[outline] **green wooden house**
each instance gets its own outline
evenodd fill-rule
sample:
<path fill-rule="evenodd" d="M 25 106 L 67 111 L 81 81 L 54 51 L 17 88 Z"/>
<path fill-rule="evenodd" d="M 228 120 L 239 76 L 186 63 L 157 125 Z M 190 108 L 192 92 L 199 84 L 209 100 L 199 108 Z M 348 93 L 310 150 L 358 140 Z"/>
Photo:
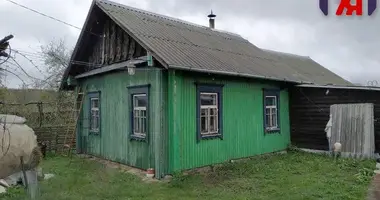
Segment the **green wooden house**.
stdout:
<path fill-rule="evenodd" d="M 210 15 L 210 28 L 108 1 L 95 0 L 92 5 L 62 82 L 61 89 L 68 90 L 80 89 L 86 94 L 77 131 L 77 153 L 85 153 L 143 169 L 154 168 L 157 178 L 182 170 L 195 168 L 237 159 L 286 149 L 290 142 L 289 111 L 289 99 L 288 88 L 295 84 L 304 83 L 313 84 L 326 84 L 330 83 L 346 85 L 346 81 L 306 57 L 300 58 L 260 49 L 239 35 L 215 29 L 214 15 Z M 301 64 L 305 62 L 311 65 L 307 69 L 292 63 L 292 59 Z"/>

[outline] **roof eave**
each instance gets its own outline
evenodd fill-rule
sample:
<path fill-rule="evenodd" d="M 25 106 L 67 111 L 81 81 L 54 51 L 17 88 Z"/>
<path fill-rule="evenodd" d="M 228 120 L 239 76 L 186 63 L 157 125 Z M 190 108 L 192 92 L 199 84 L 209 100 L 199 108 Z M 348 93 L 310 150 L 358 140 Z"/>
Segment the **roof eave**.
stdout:
<path fill-rule="evenodd" d="M 87 72 L 83 73 L 79 75 L 75 76 L 75 79 L 87 78 L 88 77 L 102 74 L 107 73 L 114 71 L 126 69 L 129 64 L 137 65 L 142 64 L 147 62 L 147 60 L 146 56 L 143 56 L 136 59 L 124 61 L 122 62 L 116 63 L 106 66 L 101 67 Z"/>
<path fill-rule="evenodd" d="M 316 88 L 333 89 L 343 89 L 360 90 L 367 90 L 376 91 L 380 91 L 380 87 L 376 87 L 360 86 L 355 86 L 347 85 L 349 86 L 337 85 L 324 85 L 306 84 L 300 84 L 302 85 L 298 85 L 295 87 L 308 88 Z"/>
<path fill-rule="evenodd" d="M 78 38 L 72 54 L 68 65 L 64 72 L 60 85 L 59 90 L 63 90 L 67 89 L 67 86 L 66 81 L 69 75 L 70 69 L 71 71 L 72 66 L 71 59 L 72 61 L 75 57 L 79 48 L 81 42 L 83 38 L 85 31 L 84 29 L 86 28 L 88 23 L 94 7 L 97 0 L 93 0 L 93 1 L 90 7 L 86 18 L 80 34 Z"/>
<path fill-rule="evenodd" d="M 297 84 L 313 84 L 310 82 L 306 82 L 293 80 L 285 79 L 281 79 L 273 77 L 271 77 L 256 75 L 249 74 L 236 72 L 231 72 L 214 70 L 200 69 L 198 68 L 186 67 L 174 65 L 169 65 L 169 68 L 180 70 L 192 71 L 197 72 L 206 73 L 210 73 L 224 75 L 234 76 L 250 78 L 275 81 L 281 82 L 285 82 Z"/>

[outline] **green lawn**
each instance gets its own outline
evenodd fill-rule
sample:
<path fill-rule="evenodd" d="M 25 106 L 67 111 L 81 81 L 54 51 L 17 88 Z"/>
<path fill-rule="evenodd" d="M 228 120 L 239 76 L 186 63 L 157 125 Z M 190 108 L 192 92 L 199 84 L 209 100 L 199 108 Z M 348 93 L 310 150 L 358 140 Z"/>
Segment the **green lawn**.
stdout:
<path fill-rule="evenodd" d="M 96 162 L 73 157 L 71 167 L 68 167 L 68 158 L 60 157 L 51 157 L 44 161 L 43 166 L 45 173 L 53 173 L 57 176 L 41 183 L 41 199 L 46 200 L 76 200 L 87 199 L 91 200 L 106 199 L 155 199 L 209 199 L 228 200 L 235 199 L 282 200 L 335 199 L 339 200 L 360 199 L 365 199 L 375 163 L 374 161 L 358 161 L 346 159 L 340 159 L 336 161 L 326 156 L 297 152 L 282 154 L 259 156 L 243 162 L 226 164 L 220 167 L 214 168 L 214 172 L 204 175 L 175 176 L 170 183 L 157 182 L 151 183 L 146 183 L 134 175 L 121 172 L 119 170 L 106 167 Z M 0 199 L 8 200 L 13 199 L 24 199 L 24 191 L 20 188 L 12 189 L 6 196 L 0 196 Z"/>

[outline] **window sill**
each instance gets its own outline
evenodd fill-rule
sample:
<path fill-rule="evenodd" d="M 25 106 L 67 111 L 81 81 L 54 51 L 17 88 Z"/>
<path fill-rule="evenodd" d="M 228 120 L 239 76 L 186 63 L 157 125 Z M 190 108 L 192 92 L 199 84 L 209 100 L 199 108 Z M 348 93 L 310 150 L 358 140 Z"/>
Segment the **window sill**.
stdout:
<path fill-rule="evenodd" d="M 266 128 L 265 133 L 272 134 L 276 133 L 280 133 L 280 128 L 276 128 L 272 129 L 267 129 Z"/>
<path fill-rule="evenodd" d="M 131 135 L 130 136 L 130 140 L 133 140 L 145 142 L 146 140 L 146 136 Z"/>
<path fill-rule="evenodd" d="M 218 139 L 223 139 L 222 136 L 222 134 L 212 134 L 208 135 L 201 135 L 201 139 L 206 139 L 204 140 L 211 139 L 215 139 L 220 138 Z"/>

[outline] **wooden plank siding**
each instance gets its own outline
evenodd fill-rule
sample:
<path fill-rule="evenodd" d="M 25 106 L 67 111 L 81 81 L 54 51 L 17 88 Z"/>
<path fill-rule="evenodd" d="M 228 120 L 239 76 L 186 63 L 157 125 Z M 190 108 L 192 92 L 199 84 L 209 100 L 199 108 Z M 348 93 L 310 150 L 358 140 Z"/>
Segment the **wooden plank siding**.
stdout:
<path fill-rule="evenodd" d="M 134 58 L 147 55 L 146 50 L 132 38 L 127 34 L 112 20 L 108 16 L 103 16 L 104 24 L 102 28 L 101 26 L 102 31 L 100 35 L 104 35 L 104 37 L 95 37 L 90 48 L 89 47 L 91 54 L 88 58 L 88 62 L 94 64 L 91 66 L 87 69 L 90 70 L 99 67 L 103 65 L 108 65 L 128 60 Z M 104 57 L 102 56 L 104 51 Z"/>
<path fill-rule="evenodd" d="M 160 159 L 166 159 L 166 146 L 164 140 L 166 140 L 163 133 L 166 129 L 165 116 L 166 118 L 164 100 L 167 96 L 163 87 L 163 73 L 161 69 L 144 67 L 136 69 L 135 75 L 130 75 L 124 71 L 124 72 L 111 73 L 85 79 L 81 81 L 81 85 L 86 88 L 86 92 L 100 92 L 100 134 L 95 134 L 89 133 L 89 101 L 84 102 L 79 134 L 81 138 L 82 149 L 88 154 L 118 162 L 143 169 L 152 168 L 156 168 L 156 175 L 162 176 L 166 168 L 166 163 Z M 150 84 L 149 93 L 149 114 L 147 138 L 146 141 L 131 140 L 130 114 L 129 105 L 130 97 L 128 93 L 128 87 L 133 86 L 147 85 Z"/>
<path fill-rule="evenodd" d="M 292 144 L 300 148 L 304 148 L 320 150 L 328 150 L 328 143 L 324 129 L 329 119 L 330 110 L 330 106 L 334 104 L 363 103 L 374 103 L 375 144 L 376 152 L 380 152 L 380 91 L 351 89 L 336 89 L 318 88 L 292 87 L 289 94 L 290 100 L 290 112 L 291 134 L 291 138 Z"/>
<path fill-rule="evenodd" d="M 340 142 L 342 145 L 341 152 L 343 156 L 356 157 L 360 157 L 373 158 L 373 152 L 375 151 L 374 140 L 374 118 L 373 114 L 374 108 L 373 104 L 369 103 L 365 103 L 363 104 L 336 104 L 330 107 L 330 112 L 332 117 L 331 138 L 330 149 L 333 149 L 333 145 L 337 142 Z"/>
<path fill-rule="evenodd" d="M 265 134 L 263 124 L 263 88 L 279 89 L 281 87 L 274 82 L 270 82 L 262 83 L 246 79 L 214 75 L 210 75 L 188 72 L 170 70 L 168 79 L 169 107 L 169 143 L 170 149 L 169 160 L 170 172 L 185 170 L 224 162 L 234 159 L 242 158 L 286 149 L 290 142 L 290 135 L 288 105 L 288 91 L 285 89 L 280 92 L 280 132 Z M 201 139 L 198 143 L 196 125 L 197 121 L 196 110 L 196 86 L 194 82 L 212 84 L 223 84 L 222 106 L 223 139 L 218 138 L 212 139 Z"/>

